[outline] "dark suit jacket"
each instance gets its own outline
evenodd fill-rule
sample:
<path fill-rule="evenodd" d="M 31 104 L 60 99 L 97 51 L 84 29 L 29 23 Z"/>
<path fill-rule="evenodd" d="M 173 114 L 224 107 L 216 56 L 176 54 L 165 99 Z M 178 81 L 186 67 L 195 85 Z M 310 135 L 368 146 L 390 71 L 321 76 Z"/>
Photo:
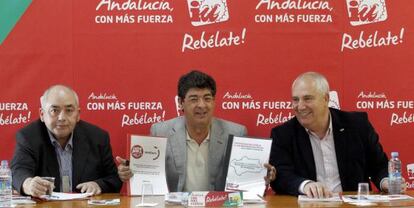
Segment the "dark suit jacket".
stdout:
<path fill-rule="evenodd" d="M 108 133 L 98 127 L 83 121 L 79 121 L 76 126 L 73 133 L 72 174 L 72 191 L 77 191 L 76 186 L 81 183 L 90 181 L 94 181 L 99 185 L 103 192 L 119 192 L 122 185 L 117 173 L 117 169 L 113 159 Z M 51 142 L 45 124 L 39 120 L 37 120 L 17 132 L 15 152 L 11 164 L 13 182 L 13 186 L 19 193 L 23 194 L 22 187 L 24 180 L 29 177 L 40 176 L 48 176 L 55 177 L 55 191 L 60 191 L 60 175 L 58 162 L 54 147 Z"/>
<path fill-rule="evenodd" d="M 332 122 L 334 142 L 340 178 L 343 191 L 357 191 L 358 182 L 369 182 L 369 176 L 374 183 L 379 189 L 381 180 L 387 176 L 387 157 L 380 145 L 378 135 L 368 120 L 367 114 L 360 112 L 346 112 L 334 109 L 330 109 Z M 273 140 L 270 159 L 270 163 L 276 167 L 277 171 L 277 179 L 270 184 L 275 192 L 295 195 L 299 195 L 298 189 L 301 183 L 305 180 L 311 180 L 316 181 L 316 169 L 311 144 L 308 134 L 295 117 L 282 125 L 272 129 L 271 134 Z"/>

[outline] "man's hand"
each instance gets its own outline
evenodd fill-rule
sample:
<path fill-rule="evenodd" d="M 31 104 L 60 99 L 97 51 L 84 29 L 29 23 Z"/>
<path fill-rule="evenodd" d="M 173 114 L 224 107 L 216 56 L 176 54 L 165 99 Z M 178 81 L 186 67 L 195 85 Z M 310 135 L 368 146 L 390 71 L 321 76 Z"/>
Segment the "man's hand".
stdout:
<path fill-rule="evenodd" d="M 267 174 L 264 178 L 264 179 L 266 183 L 267 186 L 270 182 L 271 182 L 276 179 L 276 168 L 273 166 L 267 163 L 265 163 L 264 166 L 267 170 Z"/>
<path fill-rule="evenodd" d="M 23 192 L 28 195 L 30 195 L 34 197 L 39 197 L 43 195 L 48 194 L 49 190 L 49 189 L 53 189 L 49 191 L 51 191 L 54 189 L 54 185 L 52 182 L 45 180 L 38 176 L 37 176 L 33 178 L 26 178 L 24 182 L 23 183 Z"/>
<path fill-rule="evenodd" d="M 87 182 L 79 184 L 76 187 L 76 189 L 80 189 L 80 192 L 83 193 L 92 193 L 93 195 L 97 195 L 101 194 L 102 191 L 100 187 L 96 182 L 92 181 L 88 182 Z"/>
<path fill-rule="evenodd" d="M 127 160 L 122 158 L 118 156 L 117 155 L 116 160 L 119 163 L 118 168 L 118 174 L 121 180 L 124 182 L 130 179 L 133 175 L 129 167 L 130 166 L 126 164 L 127 162 Z"/>
<path fill-rule="evenodd" d="M 325 198 L 332 197 L 332 193 L 329 191 L 327 189 L 322 183 L 318 182 L 308 182 L 304 187 L 304 192 L 308 197 L 313 198 Z"/>
<path fill-rule="evenodd" d="M 387 178 L 385 178 L 380 185 L 380 186 L 382 190 L 383 191 L 387 193 L 389 192 L 389 179 Z M 405 181 L 405 180 L 402 176 L 401 189 L 401 193 L 405 193 L 406 189 L 407 189 Z"/>

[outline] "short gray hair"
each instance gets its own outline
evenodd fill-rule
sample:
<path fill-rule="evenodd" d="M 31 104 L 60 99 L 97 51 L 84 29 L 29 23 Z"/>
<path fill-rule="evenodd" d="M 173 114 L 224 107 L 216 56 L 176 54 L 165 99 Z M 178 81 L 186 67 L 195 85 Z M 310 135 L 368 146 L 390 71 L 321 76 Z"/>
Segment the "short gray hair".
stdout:
<path fill-rule="evenodd" d="M 51 91 L 57 88 L 63 88 L 63 89 L 71 92 L 75 98 L 75 103 L 76 107 L 79 107 L 79 99 L 77 94 L 73 89 L 69 87 L 64 85 L 58 84 L 59 85 L 54 85 L 45 90 L 45 91 L 41 97 L 40 98 L 41 109 L 42 107 L 44 110 L 47 100 L 47 99 Z"/>
<path fill-rule="evenodd" d="M 320 93 L 325 94 L 329 94 L 329 84 L 325 76 L 317 72 L 315 72 L 309 71 L 311 72 L 306 72 L 300 75 L 296 78 L 292 84 L 292 90 L 298 81 L 301 81 L 305 79 L 310 79 L 314 81 L 316 88 Z"/>

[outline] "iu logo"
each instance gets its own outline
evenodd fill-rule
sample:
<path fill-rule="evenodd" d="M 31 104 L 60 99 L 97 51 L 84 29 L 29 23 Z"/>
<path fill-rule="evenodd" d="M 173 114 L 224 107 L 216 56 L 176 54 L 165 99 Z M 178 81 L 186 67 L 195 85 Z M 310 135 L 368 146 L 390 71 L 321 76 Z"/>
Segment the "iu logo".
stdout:
<path fill-rule="evenodd" d="M 385 2 L 385 0 L 347 0 L 348 15 L 350 19 L 350 23 L 352 26 L 356 26 L 384 21 L 387 19 L 387 12 Z"/>
<path fill-rule="evenodd" d="M 191 24 L 194 26 L 198 26 L 216 23 L 227 21 L 229 19 L 229 15 L 226 0 L 187 0 L 189 12 L 191 20 Z"/>

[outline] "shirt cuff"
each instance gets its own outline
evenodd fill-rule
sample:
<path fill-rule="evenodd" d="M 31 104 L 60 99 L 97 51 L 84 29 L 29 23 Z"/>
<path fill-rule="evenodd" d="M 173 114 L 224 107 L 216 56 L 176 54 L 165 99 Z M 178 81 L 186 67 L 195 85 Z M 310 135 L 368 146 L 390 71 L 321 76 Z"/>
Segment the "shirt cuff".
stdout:
<path fill-rule="evenodd" d="M 304 191 L 304 187 L 307 183 L 314 182 L 311 180 L 306 180 L 304 181 L 300 184 L 300 185 L 298 190 L 300 194 L 305 194 Z"/>

